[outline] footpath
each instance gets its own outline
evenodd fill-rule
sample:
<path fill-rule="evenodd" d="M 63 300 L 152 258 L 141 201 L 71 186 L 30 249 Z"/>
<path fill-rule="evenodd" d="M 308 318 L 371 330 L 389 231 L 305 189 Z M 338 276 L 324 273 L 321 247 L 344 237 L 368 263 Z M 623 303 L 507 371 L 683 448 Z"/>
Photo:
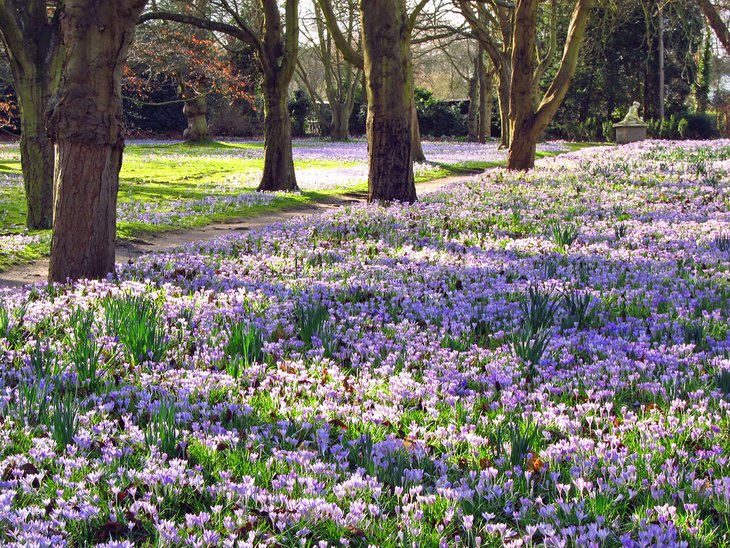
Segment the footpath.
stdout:
<path fill-rule="evenodd" d="M 272 213 L 265 213 L 245 218 L 210 224 L 201 227 L 150 234 L 143 239 L 121 240 L 117 243 L 116 256 L 117 262 L 126 262 L 145 254 L 182 246 L 193 242 L 210 240 L 225 235 L 258 229 L 294 218 L 315 215 L 329 210 L 365 202 L 365 196 L 353 195 L 345 195 Z M 47 257 L 33 262 L 13 267 L 0 273 L 0 287 L 18 287 L 45 281 L 47 276 L 49 262 Z M 417 190 L 420 195 L 437 191 L 450 183 L 463 180 L 470 175 L 461 175 L 442 178 L 417 184 Z"/>

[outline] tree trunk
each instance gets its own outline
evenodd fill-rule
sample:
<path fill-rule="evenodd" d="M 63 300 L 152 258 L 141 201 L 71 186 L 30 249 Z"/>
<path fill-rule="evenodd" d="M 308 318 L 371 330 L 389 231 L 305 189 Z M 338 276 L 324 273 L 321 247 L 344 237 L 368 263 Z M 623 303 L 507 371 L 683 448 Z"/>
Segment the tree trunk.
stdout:
<path fill-rule="evenodd" d="M 730 53 L 730 33 L 722 17 L 710 0 L 696 0 L 698 5 L 705 15 L 711 28 L 713 29 L 718 39 L 724 47 L 727 53 Z"/>
<path fill-rule="evenodd" d="M 528 123 L 524 129 L 520 130 L 515 128 L 511 141 L 509 151 L 507 168 L 511 170 L 528 170 L 534 167 L 535 160 L 537 139 L 533 138 L 531 134 L 531 129 L 532 125 Z"/>
<path fill-rule="evenodd" d="M 478 63 L 475 63 L 475 72 L 469 80 L 468 96 L 469 98 L 469 108 L 467 116 L 467 137 L 468 141 L 474 142 L 478 140 L 479 136 L 479 112 L 480 108 Z"/>
<path fill-rule="evenodd" d="M 17 94 L 20 111 L 21 132 L 20 151 L 27 207 L 26 226 L 30 230 L 51 228 L 53 219 L 53 179 L 54 161 L 53 146 L 49 140 L 45 124 L 45 115 L 52 91 L 50 75 L 31 77 L 15 77 L 14 87 Z"/>
<path fill-rule="evenodd" d="M 491 139 L 492 135 L 492 126 L 493 106 L 494 102 L 493 98 L 494 82 L 494 73 L 487 73 L 486 78 L 486 91 L 483 106 L 484 112 L 482 128 L 483 128 L 484 134 L 487 139 Z"/>
<path fill-rule="evenodd" d="M 487 139 L 491 137 L 491 99 L 493 83 L 493 75 L 487 71 L 483 61 L 483 55 L 480 55 L 479 90 L 479 117 L 478 140 L 481 143 L 486 143 Z"/>
<path fill-rule="evenodd" d="M 411 127 L 413 91 L 409 84 L 409 28 L 405 0 L 361 0 L 361 9 L 365 74 L 368 105 L 367 128 L 369 148 L 369 178 L 368 201 L 379 200 L 412 202 L 416 200 L 411 145 L 412 131 Z"/>
<path fill-rule="evenodd" d="M 202 142 L 209 139 L 209 134 L 207 120 L 206 116 L 207 112 L 207 103 L 205 95 L 199 95 L 189 100 L 185 101 L 183 108 L 183 113 L 187 121 L 187 127 L 184 131 L 183 138 L 186 142 Z"/>
<path fill-rule="evenodd" d="M 30 230 L 51 228 L 53 215 L 53 150 L 45 125 L 45 118 L 50 98 L 58 84 L 61 72 L 61 48 L 58 12 L 50 16 L 45 2 L 24 2 L 22 10 L 19 4 L 0 0 L 0 41 L 4 46 L 13 77 L 13 83 L 20 111 L 21 139 L 20 145 L 21 161 L 27 206 L 26 225 Z"/>
<path fill-rule="evenodd" d="M 121 79 L 128 48 L 133 39 L 136 21 L 147 0 L 66 0 L 61 25 L 62 38 L 66 49 L 61 84 L 49 107 L 48 128 L 56 150 L 54 220 L 49 275 L 49 282 L 59 282 L 83 277 L 100 278 L 114 271 L 116 225 L 116 201 L 124 142 L 122 120 Z"/>
<path fill-rule="evenodd" d="M 498 74 L 498 100 L 500 115 L 500 148 L 508 148 L 510 141 L 510 109 L 509 105 L 510 97 L 510 89 L 511 71 L 504 70 L 500 70 Z"/>
<path fill-rule="evenodd" d="M 347 112 L 345 103 L 335 102 L 330 104 L 330 106 L 332 113 L 332 128 L 330 134 L 331 141 L 347 141 L 349 138 L 349 120 L 351 111 Z"/>
<path fill-rule="evenodd" d="M 511 139 L 507 167 L 511 170 L 526 170 L 534 167 L 537 140 L 554 116 L 565 97 L 577 65 L 580 48 L 582 44 L 589 16 L 594 0 L 577 0 L 569 25 L 562 59 L 559 67 L 539 105 L 536 109 L 534 95 L 536 32 L 539 0 L 518 0 L 516 4 L 512 54 L 512 76 L 510 88 L 510 102 L 509 106 Z"/>
<path fill-rule="evenodd" d="M 411 156 L 413 162 L 426 162 L 426 157 L 423 150 L 419 124 L 418 120 L 417 111 L 415 104 L 415 97 L 411 106 Z"/>
<path fill-rule="evenodd" d="M 258 187 L 259 191 L 298 191 L 294 168 L 292 148 L 291 123 L 287 102 L 287 86 L 282 86 L 281 81 L 277 76 L 272 78 L 265 78 L 264 85 L 264 105 L 265 109 L 264 124 L 264 168 L 262 178 Z"/>

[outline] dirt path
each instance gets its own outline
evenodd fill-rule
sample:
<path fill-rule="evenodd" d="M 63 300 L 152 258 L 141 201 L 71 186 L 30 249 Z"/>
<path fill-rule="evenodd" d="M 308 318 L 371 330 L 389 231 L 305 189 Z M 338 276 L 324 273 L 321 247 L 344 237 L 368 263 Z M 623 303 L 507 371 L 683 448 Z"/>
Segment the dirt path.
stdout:
<path fill-rule="evenodd" d="M 195 228 L 151 234 L 141 239 L 124 240 L 117 242 L 116 257 L 118 262 L 128 261 L 147 253 L 176 247 L 192 242 L 209 240 L 221 236 L 264 227 L 296 217 L 308 216 L 345 206 L 365 202 L 365 196 L 355 195 L 345 195 L 341 197 L 333 197 L 321 202 L 308 204 L 278 212 L 255 215 L 248 218 L 236 219 Z M 0 287 L 18 287 L 29 284 L 45 281 L 48 271 L 48 258 L 13 267 L 0 273 Z M 466 174 L 432 180 L 416 185 L 419 195 L 436 191 L 450 183 L 463 180 L 470 175 Z"/>

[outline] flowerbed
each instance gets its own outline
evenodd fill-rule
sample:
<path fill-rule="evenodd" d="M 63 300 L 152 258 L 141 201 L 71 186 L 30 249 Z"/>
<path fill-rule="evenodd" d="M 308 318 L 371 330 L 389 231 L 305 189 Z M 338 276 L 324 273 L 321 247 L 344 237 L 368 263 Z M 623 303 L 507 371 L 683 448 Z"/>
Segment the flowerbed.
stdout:
<path fill-rule="evenodd" d="M 730 486 L 728 397 L 730 393 L 728 165 L 730 142 L 675 144 L 652 143 L 570 153 L 524 175 L 498 171 L 457 184 L 414 205 L 363 206 L 146 258 L 119 268 L 119 279 L 4 292 L 0 312 L 0 541 L 19 545 L 118 544 L 289 546 L 498 545 L 727 546 Z"/>

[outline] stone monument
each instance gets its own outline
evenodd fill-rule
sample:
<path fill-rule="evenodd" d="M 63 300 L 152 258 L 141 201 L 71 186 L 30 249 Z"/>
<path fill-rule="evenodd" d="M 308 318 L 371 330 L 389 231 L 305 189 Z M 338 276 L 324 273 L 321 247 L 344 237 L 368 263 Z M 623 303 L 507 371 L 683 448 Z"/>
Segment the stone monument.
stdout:
<path fill-rule="evenodd" d="M 614 124 L 617 144 L 623 144 L 645 140 L 646 136 L 647 125 L 639 115 L 638 111 L 640 104 L 635 101 L 621 122 Z"/>

